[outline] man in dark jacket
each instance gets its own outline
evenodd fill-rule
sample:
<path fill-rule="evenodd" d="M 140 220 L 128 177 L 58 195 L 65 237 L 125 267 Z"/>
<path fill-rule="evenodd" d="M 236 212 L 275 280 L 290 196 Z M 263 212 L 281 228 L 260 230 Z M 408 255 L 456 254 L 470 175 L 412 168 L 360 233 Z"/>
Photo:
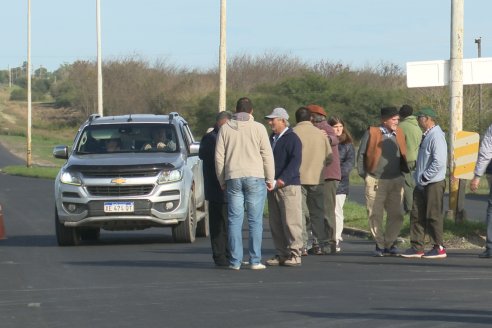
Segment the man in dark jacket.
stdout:
<path fill-rule="evenodd" d="M 301 165 L 302 155 L 302 142 L 289 126 L 288 120 L 289 116 L 285 109 L 281 108 L 275 108 L 270 115 L 265 116 L 273 132 L 270 137 L 274 157 L 275 167 L 275 176 L 274 189 L 267 194 L 269 213 L 269 219 L 272 237 L 277 253 L 273 258 L 266 261 L 267 265 L 301 266 L 301 248 L 303 247 L 302 232 L 302 207 L 301 209 L 302 196 L 299 170 Z"/>
<path fill-rule="evenodd" d="M 215 151 L 217 135 L 220 127 L 232 117 L 231 113 L 227 111 L 221 111 L 216 118 L 216 123 L 212 131 L 206 134 L 201 140 L 199 152 L 199 156 L 203 161 L 203 171 L 204 177 L 205 197 L 208 202 L 208 206 L 210 230 L 210 236 L 214 262 L 217 266 L 226 267 L 229 265 L 230 252 L 228 247 L 227 226 L 227 203 L 225 198 L 225 194 L 218 181 L 215 170 Z"/>

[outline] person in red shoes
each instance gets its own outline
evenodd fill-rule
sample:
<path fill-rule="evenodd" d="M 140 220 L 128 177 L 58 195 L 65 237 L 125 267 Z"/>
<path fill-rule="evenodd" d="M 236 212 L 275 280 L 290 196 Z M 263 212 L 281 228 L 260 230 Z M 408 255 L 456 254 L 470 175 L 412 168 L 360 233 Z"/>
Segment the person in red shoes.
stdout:
<path fill-rule="evenodd" d="M 407 249 L 401 256 L 407 258 L 425 258 L 434 259 L 447 257 L 446 251 L 443 245 L 443 199 L 446 186 L 445 178 L 447 163 L 447 145 L 444 132 L 436 123 L 436 112 L 431 108 L 424 108 L 416 113 L 419 125 L 424 132 L 418 154 L 414 176 L 416 185 L 413 195 L 414 200 L 410 214 L 410 234 L 411 248 Z M 424 238 L 427 233 L 433 246 L 430 251 L 424 253 Z"/>

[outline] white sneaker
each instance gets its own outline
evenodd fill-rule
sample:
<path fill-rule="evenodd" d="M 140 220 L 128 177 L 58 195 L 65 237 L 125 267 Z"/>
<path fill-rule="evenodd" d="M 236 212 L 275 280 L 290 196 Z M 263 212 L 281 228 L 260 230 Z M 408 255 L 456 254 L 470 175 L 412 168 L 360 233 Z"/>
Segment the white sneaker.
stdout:
<path fill-rule="evenodd" d="M 260 263 L 255 263 L 257 264 L 251 264 L 250 267 L 251 270 L 261 270 L 266 269 L 266 266 L 264 264 Z"/>

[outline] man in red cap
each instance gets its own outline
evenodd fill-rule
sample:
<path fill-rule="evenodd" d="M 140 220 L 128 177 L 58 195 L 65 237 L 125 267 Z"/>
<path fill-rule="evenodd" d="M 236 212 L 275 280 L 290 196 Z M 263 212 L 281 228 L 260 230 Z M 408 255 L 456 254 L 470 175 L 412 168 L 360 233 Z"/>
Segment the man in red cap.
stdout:
<path fill-rule="evenodd" d="M 312 104 L 307 106 L 312 116 L 313 124 L 321 130 L 327 135 L 332 151 L 332 162 L 326 165 L 323 172 L 324 184 L 325 219 L 325 223 L 329 229 L 330 251 L 332 254 L 336 253 L 337 246 L 336 235 L 336 217 L 335 213 L 336 201 L 336 193 L 341 177 L 340 159 L 339 158 L 338 146 L 339 140 L 333 128 L 328 123 L 326 120 L 326 113 L 322 106 Z M 313 252 L 317 253 L 317 249 L 313 248 Z"/>
<path fill-rule="evenodd" d="M 330 253 L 330 238 L 328 232 L 328 226 L 325 221 L 324 215 L 325 211 L 323 177 L 323 170 L 326 164 L 331 162 L 332 156 L 331 148 L 325 135 L 317 128 L 312 123 L 312 115 L 307 107 L 300 107 L 295 114 L 297 124 L 293 129 L 300 139 L 302 144 L 302 159 L 300 169 L 300 177 L 302 196 L 302 215 L 305 220 L 308 211 L 313 234 L 319 244 L 319 250 L 318 255 L 321 255 Z M 307 235 L 303 232 L 304 242 L 307 242 Z M 303 230 L 305 229 L 305 221 L 303 221 Z"/>

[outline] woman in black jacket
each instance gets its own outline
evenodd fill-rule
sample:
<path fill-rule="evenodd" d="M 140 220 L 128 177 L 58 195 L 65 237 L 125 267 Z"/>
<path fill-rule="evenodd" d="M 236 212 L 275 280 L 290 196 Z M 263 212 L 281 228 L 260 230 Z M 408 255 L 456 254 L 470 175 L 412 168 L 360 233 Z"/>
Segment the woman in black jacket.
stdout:
<path fill-rule="evenodd" d="M 336 238 L 337 242 L 336 249 L 338 253 L 341 249 L 340 244 L 342 240 L 342 236 L 344 217 L 343 208 L 349 189 L 349 176 L 355 162 L 355 150 L 353 144 L 353 140 L 350 134 L 345 127 L 344 121 L 340 117 L 333 116 L 328 119 L 328 123 L 334 128 L 335 132 L 339 139 L 338 147 L 340 160 L 341 172 L 341 179 L 336 192 L 336 206 L 335 210 L 336 222 Z"/>

